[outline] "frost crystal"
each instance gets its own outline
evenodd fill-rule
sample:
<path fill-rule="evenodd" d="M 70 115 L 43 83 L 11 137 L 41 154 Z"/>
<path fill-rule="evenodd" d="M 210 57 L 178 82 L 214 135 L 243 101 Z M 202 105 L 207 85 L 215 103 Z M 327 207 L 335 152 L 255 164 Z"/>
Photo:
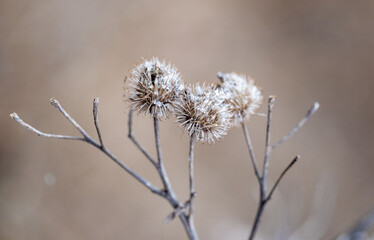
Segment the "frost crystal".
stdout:
<path fill-rule="evenodd" d="M 220 73 L 216 74 L 222 83 L 217 86 L 225 92 L 226 97 L 226 101 L 227 107 L 231 115 L 231 120 L 233 125 L 237 125 L 250 117 L 251 114 L 252 116 L 260 106 L 262 102 L 263 98 L 262 93 L 259 87 L 255 83 L 253 79 L 242 74 L 230 73 Z"/>
<path fill-rule="evenodd" d="M 128 77 L 130 88 L 126 94 L 131 103 L 131 108 L 139 112 L 148 113 L 157 118 L 166 118 L 173 110 L 175 102 L 177 99 L 180 92 L 185 88 L 182 80 L 181 75 L 175 67 L 154 57 L 154 58 L 148 60 L 144 59 L 142 63 L 138 64 L 134 68 L 130 70 L 130 76 Z"/>
<path fill-rule="evenodd" d="M 222 138 L 227 132 L 230 126 L 230 116 L 224 103 L 225 100 L 223 91 L 219 89 L 215 89 L 213 85 L 208 86 L 202 85 L 203 86 L 197 85 L 191 87 L 187 87 L 181 96 L 180 100 L 176 106 L 175 113 L 177 121 L 185 130 L 190 136 L 194 136 L 197 141 L 211 143 Z"/>

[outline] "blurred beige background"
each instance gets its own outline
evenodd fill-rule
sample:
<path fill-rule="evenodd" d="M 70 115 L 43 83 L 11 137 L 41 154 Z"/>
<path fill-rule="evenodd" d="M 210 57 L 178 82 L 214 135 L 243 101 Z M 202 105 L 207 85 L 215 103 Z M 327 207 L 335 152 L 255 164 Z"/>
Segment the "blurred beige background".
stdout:
<path fill-rule="evenodd" d="M 148 191 L 100 152 L 84 143 L 41 138 L 21 127 L 8 117 L 14 110 L 26 121 L 43 131 L 65 134 L 77 134 L 75 130 L 49 103 L 49 97 L 56 97 L 70 114 L 94 136 L 91 108 L 93 97 L 100 97 L 100 118 L 104 140 L 111 150 L 134 169 L 155 183 L 160 183 L 153 168 L 126 137 L 127 106 L 123 101 L 123 80 L 131 67 L 143 57 L 157 56 L 169 60 L 177 66 L 188 82 L 202 81 L 215 82 L 216 71 L 236 71 L 251 74 L 263 88 L 265 95 L 277 95 L 272 134 L 274 141 L 286 133 L 305 113 L 314 101 L 320 101 L 321 108 L 314 118 L 294 137 L 273 153 L 270 168 L 270 184 L 274 181 L 281 171 L 296 154 L 301 154 L 301 160 L 286 176 L 266 209 L 257 239 L 330 239 L 348 228 L 361 216 L 374 208 L 374 163 L 372 146 L 374 142 L 374 106 L 371 94 L 374 89 L 374 2 L 344 0 L 288 1 L 139 1 L 57 0 L 11 1 L 1 0 L 0 5 L 0 124 L 2 134 L 0 148 L 0 240 L 63 239 L 187 239 L 179 220 L 163 225 L 162 220 L 172 211 L 168 203 Z M 201 239 L 247 239 L 257 204 L 257 187 L 240 127 L 231 130 L 224 140 L 214 145 L 198 145 L 196 149 L 196 223 Z M 188 138 L 171 119 L 161 124 L 162 143 L 166 166 L 179 199 L 188 199 L 187 151 Z M 152 123 L 149 117 L 136 117 L 135 135 L 154 154 Z M 258 157 L 262 158 L 265 126 L 265 118 L 256 115 L 248 124 Z"/>

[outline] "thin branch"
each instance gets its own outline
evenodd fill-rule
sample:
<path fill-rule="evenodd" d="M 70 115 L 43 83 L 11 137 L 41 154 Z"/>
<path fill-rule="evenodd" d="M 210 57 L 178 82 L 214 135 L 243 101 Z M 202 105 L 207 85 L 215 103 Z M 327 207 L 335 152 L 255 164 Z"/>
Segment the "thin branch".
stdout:
<path fill-rule="evenodd" d="M 158 166 L 157 169 L 161 178 L 163 184 L 165 189 L 166 193 L 169 194 L 172 199 L 176 199 L 175 195 L 172 189 L 171 184 L 165 169 L 163 162 L 161 150 L 160 139 L 159 129 L 158 120 L 155 116 L 154 119 L 154 126 L 155 138 L 157 155 L 158 163 L 157 161 Z"/>
<path fill-rule="evenodd" d="M 300 121 L 289 133 L 284 136 L 274 144 L 270 147 L 273 149 L 277 148 L 279 146 L 284 142 L 294 135 L 315 113 L 319 108 L 319 106 L 320 106 L 318 102 L 315 102 L 311 108 L 310 108 L 306 114 Z"/>
<path fill-rule="evenodd" d="M 105 148 L 103 148 L 102 151 L 110 158 L 114 161 L 122 168 L 137 180 L 141 183 L 153 193 L 158 195 L 162 197 L 165 197 L 165 193 L 160 189 L 152 184 L 147 180 L 138 174 L 133 170 L 127 166 L 124 162 L 120 161 L 116 156 L 111 153 Z"/>
<path fill-rule="evenodd" d="M 253 148 L 249 134 L 247 128 L 246 124 L 243 122 L 241 123 L 242 127 L 246 142 L 247 146 L 250 156 L 252 163 L 254 169 L 255 175 L 260 183 L 261 180 L 261 177 L 259 173 L 256 159 Z"/>
<path fill-rule="evenodd" d="M 265 150 L 263 167 L 262 182 L 262 200 L 264 200 L 264 198 L 266 195 L 266 184 L 268 171 L 269 163 L 269 158 L 271 150 L 270 141 L 270 131 L 272 116 L 272 112 L 274 105 L 275 98 L 274 96 L 270 96 L 268 100 L 268 109 L 267 122 L 266 133 Z"/>
<path fill-rule="evenodd" d="M 261 218 L 266 204 L 266 202 L 260 199 L 257 209 L 254 222 L 252 228 L 249 238 L 249 240 L 253 240 L 257 231 L 260 221 Z"/>
<path fill-rule="evenodd" d="M 275 190 L 279 184 L 283 177 L 294 164 L 299 160 L 300 156 L 298 154 L 291 162 L 283 171 L 281 174 L 278 178 L 271 190 L 266 199 L 266 201 L 269 201 L 271 198 Z"/>
<path fill-rule="evenodd" d="M 148 153 L 144 148 L 137 140 L 134 136 L 132 132 L 133 121 L 133 112 L 130 108 L 128 118 L 128 136 L 130 139 L 135 145 L 143 154 L 157 169 L 158 165 L 156 162 Z"/>
<path fill-rule="evenodd" d="M 51 98 L 50 101 L 51 105 L 53 106 L 61 112 L 73 125 L 83 136 L 86 139 L 90 139 L 92 140 L 85 130 L 65 111 L 57 100 L 53 98 Z M 94 140 L 93 142 L 95 142 Z"/>
<path fill-rule="evenodd" d="M 65 135 L 51 134 L 42 132 L 36 129 L 30 125 L 24 122 L 16 113 L 12 113 L 11 115 L 10 113 L 10 117 L 28 130 L 33 132 L 37 134 L 38 136 L 50 138 L 65 139 L 72 140 L 76 140 L 85 141 L 85 139 L 81 137 L 69 136 Z"/>
<path fill-rule="evenodd" d="M 193 221 L 193 213 L 194 208 L 193 206 L 195 195 L 194 176 L 194 134 L 192 134 L 190 138 L 190 142 L 189 159 L 188 157 L 189 163 L 189 177 L 190 195 L 189 204 L 190 204 L 188 217 L 190 221 Z"/>
<path fill-rule="evenodd" d="M 270 142 L 270 129 L 272 117 L 272 112 L 274 105 L 275 97 L 273 96 L 269 96 L 268 101 L 268 107 L 267 122 L 266 131 L 265 150 L 263 166 L 263 171 L 261 179 L 261 181 L 259 181 L 259 189 L 260 193 L 258 206 L 253 225 L 250 233 L 249 240 L 253 240 L 258 228 L 264 209 L 267 202 L 266 199 L 266 188 L 268 171 L 269 163 L 269 158 L 271 150 L 271 148 L 269 144 Z"/>
<path fill-rule="evenodd" d="M 103 141 L 102 139 L 101 132 L 99 127 L 98 118 L 98 110 L 99 98 L 94 98 L 93 105 L 93 111 L 94 123 L 97 133 L 100 143 L 101 147 L 105 148 L 104 147 Z"/>

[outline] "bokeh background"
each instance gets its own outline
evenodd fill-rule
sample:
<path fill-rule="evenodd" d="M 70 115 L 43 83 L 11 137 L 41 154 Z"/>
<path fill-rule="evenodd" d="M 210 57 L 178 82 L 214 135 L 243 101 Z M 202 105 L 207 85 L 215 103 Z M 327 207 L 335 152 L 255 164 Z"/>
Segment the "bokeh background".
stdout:
<path fill-rule="evenodd" d="M 69 113 L 95 137 L 91 108 L 93 97 L 100 97 L 99 115 L 105 144 L 127 164 L 156 184 L 160 184 L 154 169 L 126 137 L 127 105 L 123 100 L 123 80 L 131 67 L 143 57 L 159 56 L 177 65 L 187 82 L 215 82 L 217 71 L 236 71 L 252 75 L 262 87 L 266 96 L 273 94 L 277 96 L 273 120 L 272 139 L 278 139 L 297 123 L 314 101 L 320 102 L 321 108 L 299 133 L 272 154 L 269 183 L 273 182 L 294 156 L 300 153 L 301 159 L 285 177 L 265 211 L 257 239 L 330 239 L 351 227 L 360 217 L 374 208 L 374 156 L 372 146 L 374 142 L 374 107 L 372 93 L 374 85 L 374 2 L 369 0 L 265 1 L 256 0 L 210 1 L 143 1 L 55 0 L 11 1 L 1 0 L 0 5 L 0 158 L 0 240 L 39 239 L 187 239 L 179 220 L 164 225 L 163 220 L 172 210 L 168 203 L 148 191 L 100 152 L 85 143 L 41 138 L 21 127 L 9 118 L 10 112 L 17 112 L 25 121 L 46 132 L 77 135 L 76 131 L 49 103 L 50 96 L 57 98 Z M 257 185 L 240 128 L 233 128 L 222 142 L 212 145 L 196 145 L 196 223 L 201 239 L 246 239 L 256 210 L 258 194 Z M 187 166 L 188 138 L 171 119 L 161 123 L 162 144 L 166 167 L 179 199 L 188 199 L 188 177 Z M 136 116 L 135 134 L 145 147 L 154 154 L 152 123 L 150 117 Z M 262 158 L 266 118 L 255 115 L 248 124 L 258 159 Z M 265 113 L 265 105 L 259 111 Z"/>

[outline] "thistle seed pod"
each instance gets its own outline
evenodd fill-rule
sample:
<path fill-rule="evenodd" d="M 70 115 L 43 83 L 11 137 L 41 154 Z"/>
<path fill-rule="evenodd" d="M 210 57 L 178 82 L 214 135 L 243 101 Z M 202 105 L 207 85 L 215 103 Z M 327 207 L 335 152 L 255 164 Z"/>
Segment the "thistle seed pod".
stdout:
<path fill-rule="evenodd" d="M 184 86 L 181 75 L 178 71 L 175 66 L 166 63 L 165 60 L 161 61 L 157 58 L 154 57 L 149 60 L 144 59 L 142 63 L 138 64 L 134 68 L 130 70 L 130 76 L 128 77 L 129 83 L 129 89 L 126 94 L 128 99 L 131 103 L 131 109 L 147 114 L 150 114 L 154 117 L 161 119 L 162 118 L 167 118 L 172 111 L 179 94 L 184 88 Z"/>
<path fill-rule="evenodd" d="M 220 89 L 215 89 L 213 85 L 208 86 L 202 85 L 191 86 L 186 87 L 179 100 L 174 112 L 178 122 L 190 136 L 194 136 L 197 141 L 212 143 L 222 138 L 227 132 L 230 126 L 230 116 L 227 110 L 226 104 L 224 104 L 225 99 L 224 94 Z"/>
<path fill-rule="evenodd" d="M 238 125 L 249 118 L 260 106 L 262 102 L 263 98 L 260 88 L 256 85 L 254 80 L 242 74 L 230 73 L 220 73 L 220 71 L 217 75 L 221 82 L 217 87 L 221 89 L 225 92 L 227 108 L 231 115 L 231 121 L 234 126 Z"/>

